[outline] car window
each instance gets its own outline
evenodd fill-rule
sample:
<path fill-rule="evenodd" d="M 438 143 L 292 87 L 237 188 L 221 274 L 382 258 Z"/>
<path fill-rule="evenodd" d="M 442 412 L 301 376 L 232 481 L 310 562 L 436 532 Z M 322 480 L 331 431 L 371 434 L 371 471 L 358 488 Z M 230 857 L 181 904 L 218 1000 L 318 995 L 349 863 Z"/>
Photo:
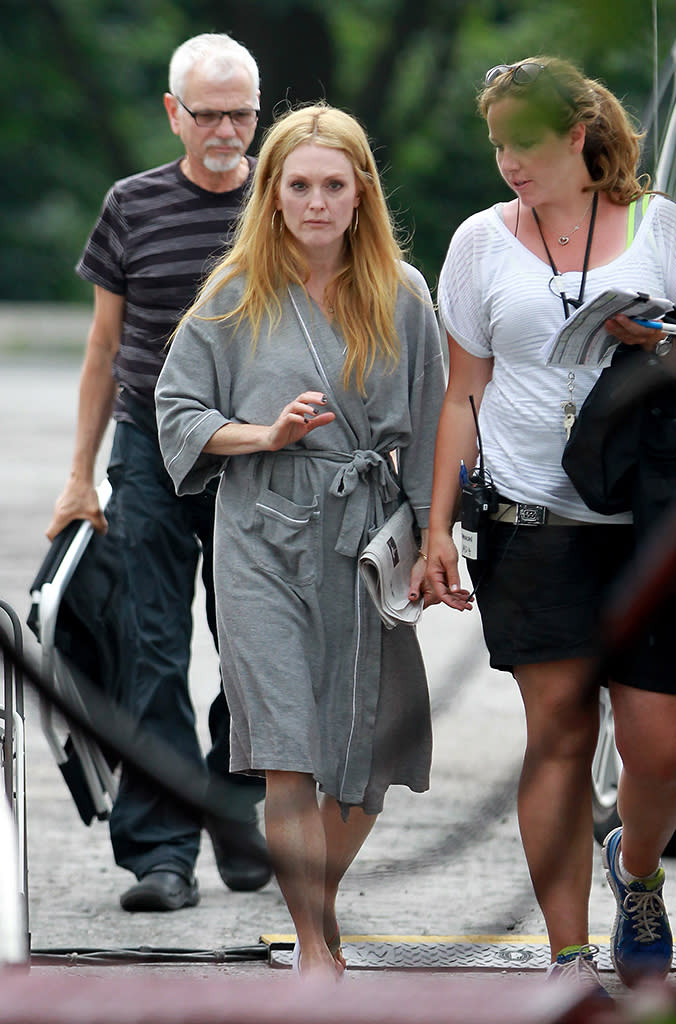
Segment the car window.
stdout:
<path fill-rule="evenodd" d="M 653 187 L 676 198 L 676 41 L 660 74 L 657 92 L 657 102 L 652 98 L 642 121 L 647 128 L 643 156 L 643 168 L 650 173 L 653 180 Z"/>

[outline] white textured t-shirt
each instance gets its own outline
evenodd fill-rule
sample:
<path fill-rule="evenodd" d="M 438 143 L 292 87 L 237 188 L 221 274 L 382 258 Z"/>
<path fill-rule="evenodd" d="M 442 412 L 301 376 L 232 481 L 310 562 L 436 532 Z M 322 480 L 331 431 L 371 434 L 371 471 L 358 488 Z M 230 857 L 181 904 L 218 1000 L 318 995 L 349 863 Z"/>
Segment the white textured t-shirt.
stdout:
<path fill-rule="evenodd" d="M 546 346 L 565 320 L 561 298 L 550 290 L 552 267 L 521 244 L 505 226 L 499 204 L 467 219 L 453 235 L 440 277 L 438 299 L 442 323 L 453 338 L 473 356 L 494 359 L 493 375 L 483 395 L 479 418 L 485 466 L 501 494 L 514 501 L 546 505 L 557 514 L 590 522 L 629 521 L 629 516 L 600 516 L 587 508 L 560 465 L 565 439 L 562 404 L 568 400 L 568 369 L 545 365 Z M 616 260 L 588 272 L 584 297 L 585 302 L 610 287 L 638 290 L 676 302 L 676 204 L 657 195 L 652 199 L 632 244 Z M 576 366 L 573 399 L 579 409 L 601 370 Z M 564 290 L 569 297 L 578 297 L 582 274 L 576 271 L 562 274 Z"/>

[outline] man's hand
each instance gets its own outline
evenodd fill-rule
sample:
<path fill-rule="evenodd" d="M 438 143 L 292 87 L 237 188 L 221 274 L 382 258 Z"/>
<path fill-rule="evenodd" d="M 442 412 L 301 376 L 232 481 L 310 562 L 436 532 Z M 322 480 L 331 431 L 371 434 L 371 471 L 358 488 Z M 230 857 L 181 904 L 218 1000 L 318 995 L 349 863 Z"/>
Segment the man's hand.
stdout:
<path fill-rule="evenodd" d="M 100 506 L 96 490 L 92 484 L 70 478 L 64 490 L 57 500 L 55 506 L 52 520 L 46 532 L 47 537 L 52 540 L 73 520 L 89 520 L 96 531 L 103 534 L 107 531 L 108 525 Z"/>

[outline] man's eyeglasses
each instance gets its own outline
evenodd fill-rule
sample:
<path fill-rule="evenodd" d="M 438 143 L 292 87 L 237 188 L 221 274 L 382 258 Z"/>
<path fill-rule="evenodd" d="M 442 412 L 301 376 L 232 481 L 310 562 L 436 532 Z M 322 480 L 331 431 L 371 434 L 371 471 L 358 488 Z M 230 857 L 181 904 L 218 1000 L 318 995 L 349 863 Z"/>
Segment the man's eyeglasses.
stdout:
<path fill-rule="evenodd" d="M 245 108 L 229 111 L 193 111 L 177 96 L 175 96 L 179 104 L 193 119 L 198 127 L 215 127 L 219 125 L 224 117 L 228 116 L 234 128 L 248 128 L 256 122 L 259 111 L 253 108 Z"/>
<path fill-rule="evenodd" d="M 544 64 L 529 61 L 524 63 L 509 65 L 497 65 L 486 72 L 484 79 L 484 85 L 489 86 L 493 84 L 503 75 L 510 73 L 510 80 L 517 85 L 528 85 L 536 81 L 542 73 L 547 73 L 558 94 L 567 105 L 575 110 L 575 105 L 572 98 L 559 82 L 555 74 Z"/>

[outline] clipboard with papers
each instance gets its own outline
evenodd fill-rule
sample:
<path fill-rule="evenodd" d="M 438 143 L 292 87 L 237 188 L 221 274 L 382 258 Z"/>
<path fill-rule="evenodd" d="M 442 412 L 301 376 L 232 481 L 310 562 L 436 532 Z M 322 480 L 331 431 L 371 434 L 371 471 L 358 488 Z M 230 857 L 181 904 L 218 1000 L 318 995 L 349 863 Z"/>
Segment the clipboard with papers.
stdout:
<path fill-rule="evenodd" d="M 606 331 L 605 322 L 618 314 L 650 320 L 662 317 L 674 308 L 674 302 L 665 298 L 652 297 L 642 292 L 618 289 L 609 289 L 584 304 L 568 318 L 547 346 L 546 365 L 564 367 L 586 366 L 594 367 L 604 363 L 609 353 L 618 343 L 618 339 Z"/>

